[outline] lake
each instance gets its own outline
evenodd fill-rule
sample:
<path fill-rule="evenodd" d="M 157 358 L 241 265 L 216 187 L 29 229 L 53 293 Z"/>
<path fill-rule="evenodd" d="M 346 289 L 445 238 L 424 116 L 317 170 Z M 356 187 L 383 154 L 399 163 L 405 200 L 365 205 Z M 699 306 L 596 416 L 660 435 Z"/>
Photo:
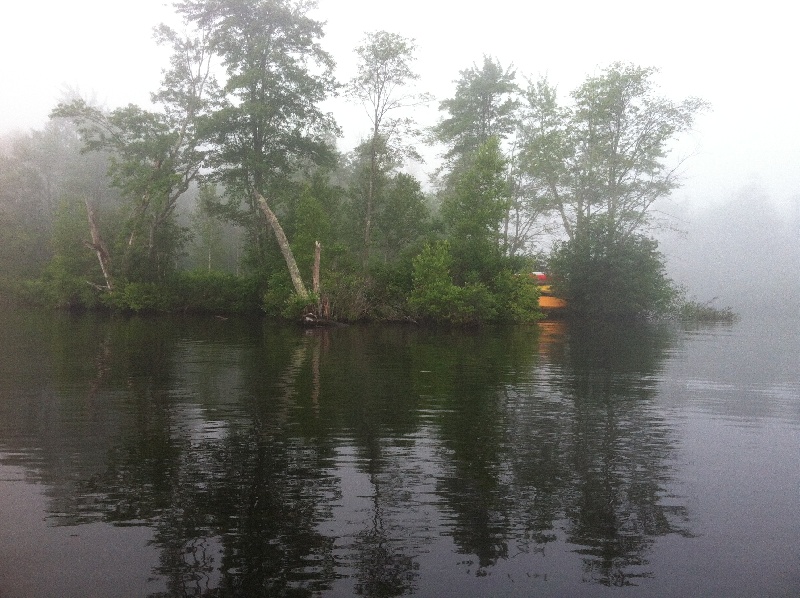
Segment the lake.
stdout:
<path fill-rule="evenodd" d="M 800 332 L 797 321 L 752 319 L 728 326 L 692 327 L 675 324 L 580 325 L 566 322 L 464 331 L 387 326 L 354 326 L 310 331 L 246 319 L 76 316 L 7 310 L 0 315 L 0 597 L 295 596 L 702 596 L 707 597 L 800 596 Z"/>

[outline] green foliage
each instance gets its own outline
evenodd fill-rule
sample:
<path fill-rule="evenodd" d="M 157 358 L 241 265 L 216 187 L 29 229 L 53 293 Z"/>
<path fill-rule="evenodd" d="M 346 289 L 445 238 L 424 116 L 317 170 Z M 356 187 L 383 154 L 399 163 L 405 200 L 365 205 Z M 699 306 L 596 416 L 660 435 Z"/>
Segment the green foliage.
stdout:
<path fill-rule="evenodd" d="M 262 306 L 265 313 L 269 316 L 276 317 L 280 317 L 283 311 L 294 292 L 289 275 L 285 270 L 281 269 L 272 273 L 267 280 L 266 287 L 262 300 Z"/>
<path fill-rule="evenodd" d="M 397 259 L 391 262 L 374 262 L 370 268 L 370 279 L 372 283 L 369 287 L 368 292 L 370 310 L 374 317 L 381 320 L 401 320 L 406 319 L 407 315 L 406 311 L 407 301 L 413 289 L 413 260 L 420 251 L 420 247 L 408 247 Z"/>
<path fill-rule="evenodd" d="M 433 137 L 450 147 L 444 158 L 453 161 L 469 156 L 493 137 L 503 140 L 515 129 L 518 102 L 515 97 L 518 90 L 515 80 L 516 74 L 511 68 L 504 69 L 497 60 L 485 55 L 482 66 L 474 65 L 468 69 L 461 71 L 454 97 L 440 102 L 440 110 L 450 114 L 432 129 Z"/>
<path fill-rule="evenodd" d="M 448 242 L 441 242 L 426 245 L 422 252 L 413 260 L 413 289 L 408 301 L 409 306 L 415 315 L 424 320 L 462 325 L 475 324 L 492 320 L 497 316 L 496 298 L 482 282 L 471 282 L 459 287 L 453 284 L 450 272 L 453 263 Z"/>
<path fill-rule="evenodd" d="M 412 118 L 396 116 L 397 112 L 428 101 L 427 96 L 404 91 L 402 89 L 420 78 L 411 68 L 415 46 L 412 40 L 393 33 L 380 31 L 367 34 L 362 45 L 355 50 L 358 57 L 357 74 L 347 85 L 348 95 L 360 102 L 368 113 L 372 125 L 369 139 L 361 145 L 367 158 L 366 183 L 363 196 L 364 221 L 363 236 L 364 267 L 368 267 L 372 246 L 374 212 L 378 203 L 380 180 L 385 178 L 391 168 L 402 163 L 403 157 L 420 158 L 415 148 L 406 142 L 406 138 L 416 134 Z"/>
<path fill-rule="evenodd" d="M 0 285 L 7 285 L 19 280 L 39 275 L 46 264 L 51 249 L 45 234 L 40 230 L 26 222 L 16 214 L 0 212 L 0 278 Z"/>
<path fill-rule="evenodd" d="M 369 298 L 369 284 L 362 271 L 355 271 L 351 269 L 340 269 L 326 272 L 322 285 L 322 295 L 329 301 L 330 315 L 333 319 L 348 321 L 357 321 L 365 319 L 372 311 L 372 305 Z"/>
<path fill-rule="evenodd" d="M 497 298 L 498 308 L 497 318 L 502 321 L 517 322 L 534 322 L 544 317 L 539 307 L 539 299 L 540 293 L 538 285 L 529 276 L 516 274 L 509 270 L 504 270 L 499 273 L 494 282 L 494 291 Z"/>
<path fill-rule="evenodd" d="M 497 138 L 492 137 L 478 149 L 470 161 L 469 166 L 459 174 L 453 192 L 444 197 L 441 212 L 445 223 L 453 257 L 454 276 L 458 282 L 477 281 L 489 284 L 501 267 L 502 256 L 500 226 L 509 205 L 509 192 L 505 175 L 506 162 L 500 150 Z"/>
<path fill-rule="evenodd" d="M 235 313 L 239 314 L 256 313 L 260 310 L 259 291 L 261 286 L 255 277 L 244 277 L 225 272 L 196 270 L 177 274 L 170 283 L 174 294 L 174 310 L 185 312 L 216 313 Z"/>
<path fill-rule="evenodd" d="M 71 266 L 64 257 L 56 255 L 44 270 L 41 276 L 34 280 L 23 281 L 17 288 L 17 293 L 20 299 L 28 304 L 68 310 L 96 309 L 102 307 L 103 291 L 92 285 L 82 276 L 74 274 L 71 270 Z"/>
<path fill-rule="evenodd" d="M 133 281 L 164 282 L 173 270 L 180 252 L 187 239 L 186 231 L 176 223 L 175 212 L 178 200 L 199 177 L 205 154 L 204 147 L 207 140 L 200 132 L 200 124 L 209 109 L 209 96 L 217 89 L 209 68 L 210 56 L 202 39 L 183 39 L 163 24 L 157 31 L 158 41 L 172 45 L 171 68 L 164 70 L 162 88 L 151 99 L 161 107 L 159 111 L 149 111 L 132 104 L 106 113 L 81 99 L 60 103 L 51 113 L 52 119 L 67 119 L 76 126 L 86 151 L 97 151 L 109 155 L 109 179 L 125 199 L 125 210 L 121 211 L 122 226 L 116 239 L 104 231 L 112 255 L 110 259 L 116 277 Z"/>
<path fill-rule="evenodd" d="M 188 163 L 175 153 L 176 133 L 171 129 L 172 123 L 162 114 L 151 113 L 132 105 L 118 109 L 108 114 L 88 105 L 81 99 L 68 104 L 60 104 L 52 113 L 52 117 L 71 119 L 78 127 L 87 150 L 110 152 L 109 176 L 112 183 L 127 199 L 128 207 L 115 254 L 118 258 L 117 274 L 134 280 L 144 275 L 151 279 L 166 276 L 182 239 L 177 233 L 173 212 L 178 198 L 187 188 L 199 169 L 200 158 L 184 148 L 194 162 Z"/>
<path fill-rule="evenodd" d="M 334 90 L 333 59 L 321 48 L 322 24 L 311 17 L 312 3 L 292 0 L 186 0 L 175 5 L 186 22 L 201 28 L 207 33 L 207 48 L 224 67 L 226 78 L 214 108 L 202 125 L 207 138 L 209 177 L 225 186 L 231 206 L 227 211 L 246 227 L 251 237 L 250 260 L 255 269 L 261 269 L 265 262 L 265 246 L 277 240 L 296 292 L 306 294 L 293 252 L 281 223 L 288 191 L 299 178 L 315 168 L 332 166 L 335 157 L 331 141 L 338 130 L 332 117 L 318 106 Z M 268 224 L 274 234 L 268 238 L 263 231 Z"/>
<path fill-rule="evenodd" d="M 319 241 L 322 245 L 327 245 L 328 241 L 333 239 L 331 221 L 331 211 L 326 204 L 331 200 L 331 191 L 319 180 L 315 186 L 305 185 L 299 190 L 295 201 L 293 214 L 287 219 L 287 234 L 292 234 L 292 247 L 296 257 L 298 266 L 302 272 L 310 274 L 313 267 L 315 242 Z"/>
<path fill-rule="evenodd" d="M 668 311 L 675 298 L 676 291 L 671 282 L 666 276 L 663 260 L 656 241 L 642 235 L 632 235 L 614 239 L 605 234 L 605 228 L 601 226 L 577 240 L 570 240 L 557 245 L 551 257 L 550 265 L 557 295 L 566 299 L 570 312 L 579 316 L 599 318 L 622 318 L 662 314 Z"/>
<path fill-rule="evenodd" d="M 218 0 L 187 0 L 177 4 L 178 12 L 189 22 L 208 31 L 208 45 L 225 68 L 224 93 L 203 126 L 212 143 L 209 152 L 209 164 L 214 167 L 214 176 L 225 184 L 230 193 L 248 197 L 254 189 L 270 199 L 290 175 L 311 163 L 324 163 L 332 158 L 328 139 L 337 131 L 331 117 L 317 106 L 334 88 L 332 57 L 322 49 L 319 40 L 323 36 L 322 24 L 309 16 L 311 6 L 306 2 L 290 0 Z"/>
<path fill-rule="evenodd" d="M 413 40 L 394 33 L 379 31 L 366 34 L 362 44 L 356 48 L 357 62 L 357 74 L 346 85 L 346 94 L 362 104 L 371 121 L 371 135 L 366 144 L 372 165 L 378 153 L 383 152 L 397 163 L 404 157 L 418 158 L 416 150 L 406 143 L 406 137 L 416 134 L 412 118 L 396 116 L 399 111 L 427 102 L 429 98 L 427 94 L 414 93 L 408 89 L 420 77 L 412 68 L 416 47 Z"/>
<path fill-rule="evenodd" d="M 704 323 L 733 323 L 739 320 L 739 316 L 730 306 L 722 307 L 718 307 L 713 304 L 716 298 L 706 302 L 701 302 L 695 299 L 688 299 L 682 295 L 675 303 L 674 309 L 671 311 L 671 315 L 680 320 L 685 322 Z"/>
<path fill-rule="evenodd" d="M 114 310 L 130 312 L 164 312 L 230 314 L 256 313 L 259 309 L 259 284 L 256 278 L 236 276 L 225 272 L 195 270 L 174 275 L 166 284 L 147 282 L 120 282 L 112 292 L 103 295 L 103 303 Z"/>
<path fill-rule="evenodd" d="M 452 261 L 448 242 L 440 242 L 426 245 L 421 253 L 413 261 L 413 289 L 408 301 L 409 305 L 414 312 L 423 317 L 435 320 L 446 320 L 451 308 L 455 291 L 451 276 Z"/>
<path fill-rule="evenodd" d="M 26 302 L 68 310 L 91 309 L 100 307 L 102 292 L 98 288 L 104 285 L 104 279 L 97 259 L 92 250 L 84 246 L 89 236 L 87 224 L 86 209 L 82 201 L 66 199 L 60 202 L 55 215 L 51 240 L 54 255 L 37 279 L 25 282 L 20 288 Z"/>
<path fill-rule="evenodd" d="M 61 203 L 66 198 L 90 197 L 94 199 L 109 199 L 106 178 L 106 156 L 82 154 L 75 127 L 70 123 L 60 119 L 47 121 L 43 129 L 0 138 L 0 283 L 40 277 L 55 252 L 52 235 L 61 211 Z M 82 227 L 86 228 L 85 210 L 82 214 Z"/>
<path fill-rule="evenodd" d="M 227 260 L 226 250 L 229 246 L 225 242 L 224 233 L 231 230 L 225 231 L 225 223 L 216 215 L 211 207 L 218 201 L 218 191 L 214 185 L 204 185 L 200 187 L 195 210 L 189 216 L 191 243 L 188 250 L 190 263 L 196 268 L 202 268 L 209 271 L 225 269 L 221 267 Z"/>
<path fill-rule="evenodd" d="M 422 237 L 428 233 L 430 218 L 425 196 L 417 179 L 407 173 L 396 173 L 387 182 L 383 199 L 376 207 L 375 221 L 376 227 L 375 243 L 379 253 L 385 261 L 395 261 L 410 247 Z"/>
<path fill-rule="evenodd" d="M 104 296 L 104 303 L 115 310 L 130 312 L 164 312 L 173 311 L 176 304 L 174 290 L 153 282 L 121 282 L 113 290 Z"/>
<path fill-rule="evenodd" d="M 555 89 L 544 80 L 531 84 L 526 93 L 527 104 L 522 123 L 520 165 L 530 185 L 538 189 L 544 203 L 557 209 L 566 233 L 572 239 L 579 237 L 598 215 L 602 217 L 610 235 L 639 234 L 651 224 L 650 212 L 653 202 L 677 187 L 676 169 L 666 161 L 671 140 L 690 128 L 695 115 L 707 105 L 694 97 L 677 104 L 658 95 L 652 78 L 657 70 L 616 62 L 596 76 L 590 77 L 572 93 L 573 105 L 564 107 L 558 104 Z"/>
<path fill-rule="evenodd" d="M 288 320 L 299 321 L 305 314 L 315 312 L 318 298 L 313 293 L 303 296 L 293 292 L 285 302 L 280 314 L 282 318 Z"/>

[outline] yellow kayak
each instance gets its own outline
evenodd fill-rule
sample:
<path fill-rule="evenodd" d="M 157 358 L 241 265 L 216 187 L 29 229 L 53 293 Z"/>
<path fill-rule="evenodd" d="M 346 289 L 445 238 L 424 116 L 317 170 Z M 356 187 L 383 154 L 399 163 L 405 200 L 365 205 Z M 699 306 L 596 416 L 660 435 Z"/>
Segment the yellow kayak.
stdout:
<path fill-rule="evenodd" d="M 539 307 L 547 310 L 562 309 L 566 307 L 566 301 L 552 295 L 551 285 L 547 283 L 547 276 L 542 272 L 533 272 L 530 276 L 535 279 L 540 290 Z"/>

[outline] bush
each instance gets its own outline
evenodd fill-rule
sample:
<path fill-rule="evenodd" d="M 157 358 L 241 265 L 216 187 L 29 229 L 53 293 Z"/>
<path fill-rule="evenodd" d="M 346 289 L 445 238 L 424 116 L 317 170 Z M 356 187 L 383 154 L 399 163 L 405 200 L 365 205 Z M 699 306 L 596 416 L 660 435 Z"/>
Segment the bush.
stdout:
<path fill-rule="evenodd" d="M 323 297 L 327 299 L 330 310 L 330 318 L 349 322 L 365 319 L 370 313 L 370 303 L 367 290 L 367 282 L 363 275 L 344 271 L 327 272 L 321 289 Z"/>
<path fill-rule="evenodd" d="M 118 284 L 114 290 L 103 297 L 105 304 L 120 311 L 145 312 L 159 312 L 172 311 L 176 304 L 174 295 L 171 289 L 159 284 L 150 282 L 129 282 Z"/>
<path fill-rule="evenodd" d="M 35 280 L 24 281 L 16 285 L 16 295 L 22 301 L 28 304 L 70 310 L 96 309 L 101 306 L 101 301 L 104 292 L 88 282 L 86 278 L 72 274 L 66 265 L 63 256 L 55 256 L 44 270 L 41 277 Z"/>
<path fill-rule="evenodd" d="M 294 291 L 288 272 L 282 270 L 272 273 L 268 278 L 265 291 L 262 298 L 262 308 L 267 315 L 273 317 L 283 317 L 283 312 L 286 305 L 293 295 Z"/>
<path fill-rule="evenodd" d="M 687 322 L 710 323 L 733 323 L 739 320 L 739 315 L 733 311 L 732 307 L 726 307 L 722 308 L 712 305 L 716 298 L 706 302 L 700 302 L 694 299 L 690 300 L 683 298 L 677 302 L 674 314 L 679 320 Z"/>
<path fill-rule="evenodd" d="M 550 265 L 556 293 L 567 301 L 569 312 L 583 316 L 605 318 L 632 317 L 667 313 L 676 298 L 676 289 L 666 276 L 662 255 L 657 251 L 657 241 L 641 235 L 631 235 L 619 238 L 612 238 L 600 230 L 589 229 L 580 240 L 573 239 L 557 246 L 551 256 Z"/>
<path fill-rule="evenodd" d="M 413 288 L 408 301 L 409 307 L 416 316 L 425 320 L 463 325 L 474 324 L 494 319 L 497 313 L 496 299 L 486 286 L 479 282 L 471 282 L 459 287 L 453 284 L 450 272 L 452 261 L 447 241 L 426 245 L 422 252 L 413 260 Z"/>
<path fill-rule="evenodd" d="M 119 282 L 113 292 L 105 294 L 102 298 L 104 303 L 113 309 L 134 312 L 152 312 L 221 313 L 253 313 L 259 309 L 258 293 L 259 285 L 255 278 L 247 277 L 238 277 L 232 274 L 220 272 L 192 271 L 174 274 L 166 285 L 152 282 Z"/>
<path fill-rule="evenodd" d="M 259 311 L 259 283 L 256 277 L 243 277 L 220 271 L 201 271 L 195 270 L 175 275 L 171 284 L 173 288 L 175 297 L 175 309 L 187 312 L 214 313 L 253 313 Z"/>
<path fill-rule="evenodd" d="M 413 287 L 409 297 L 408 304 L 414 314 L 422 318 L 437 321 L 444 321 L 449 319 L 456 298 L 457 288 L 452 282 L 450 271 L 452 264 L 452 259 L 449 253 L 449 245 L 446 241 L 425 245 L 422 251 L 413 261 Z"/>
<path fill-rule="evenodd" d="M 307 313 L 316 311 L 317 300 L 317 296 L 312 293 L 304 297 L 293 292 L 286 300 L 280 315 L 283 319 L 290 320 L 299 320 Z"/>
<path fill-rule="evenodd" d="M 540 290 L 535 281 L 526 275 L 515 274 L 509 270 L 504 270 L 495 278 L 495 292 L 498 304 L 498 319 L 510 322 L 533 322 L 542 318 L 543 314 L 539 307 Z"/>

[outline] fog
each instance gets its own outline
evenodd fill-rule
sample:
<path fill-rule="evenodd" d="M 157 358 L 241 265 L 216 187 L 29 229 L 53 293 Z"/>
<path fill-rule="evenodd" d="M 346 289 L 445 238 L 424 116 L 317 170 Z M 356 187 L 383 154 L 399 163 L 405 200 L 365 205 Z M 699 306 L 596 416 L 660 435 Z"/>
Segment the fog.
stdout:
<path fill-rule="evenodd" d="M 686 286 L 689 293 L 700 301 L 712 301 L 718 307 L 730 306 L 746 317 L 770 315 L 783 316 L 800 316 L 800 195 L 795 196 L 790 202 L 776 203 L 757 182 L 740 189 L 725 199 L 712 205 L 686 204 L 673 206 L 673 223 L 677 230 L 659 233 L 662 251 L 667 259 L 668 271 L 674 280 Z"/>

